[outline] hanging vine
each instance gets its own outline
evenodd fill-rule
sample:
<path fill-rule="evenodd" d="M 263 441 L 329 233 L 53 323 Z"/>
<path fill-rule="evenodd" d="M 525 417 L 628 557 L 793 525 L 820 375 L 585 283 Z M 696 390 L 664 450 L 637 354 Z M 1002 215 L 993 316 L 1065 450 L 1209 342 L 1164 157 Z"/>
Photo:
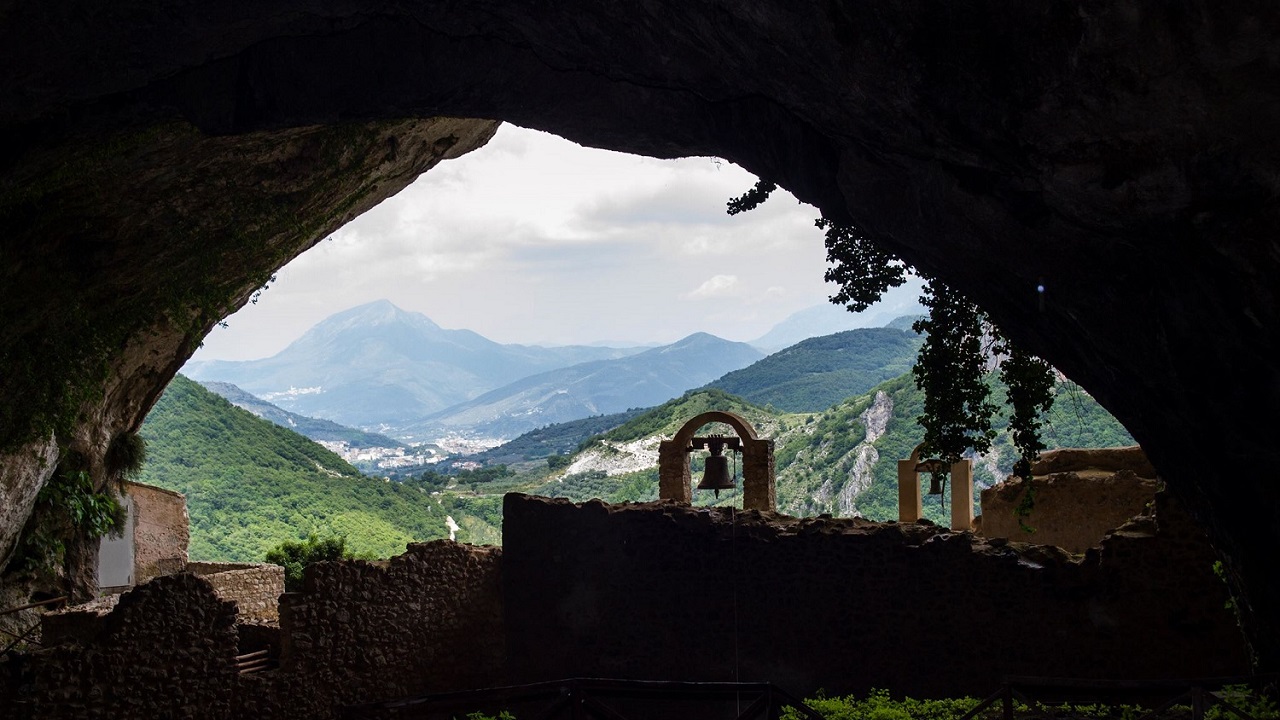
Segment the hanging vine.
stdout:
<path fill-rule="evenodd" d="M 920 302 L 930 309 L 929 317 L 915 321 L 912 328 L 926 337 L 912 370 L 917 387 L 924 393 L 924 413 L 916 419 L 924 431 L 925 452 L 944 461 L 943 473 L 969 449 L 982 453 L 988 451 L 995 436 L 990 422 L 997 406 L 990 399 L 991 391 L 986 381 L 986 357 L 983 352 L 984 316 L 976 306 L 936 279 L 929 279 Z"/>
<path fill-rule="evenodd" d="M 903 262 L 868 239 L 855 227 L 836 223 L 823 217 L 815 220 L 815 226 L 824 230 L 828 262 L 832 266 L 824 273 L 825 280 L 839 285 L 840 290 L 829 299 L 833 303 L 843 305 L 851 312 L 860 312 L 879 300 L 888 288 L 900 286 L 906 282 L 907 268 Z"/>
<path fill-rule="evenodd" d="M 937 279 L 929 278 L 920 302 L 930 310 L 928 317 L 915 322 L 912 329 L 926 336 L 912 371 L 918 388 L 925 394 L 924 411 L 917 419 L 924 431 L 924 450 L 928 455 L 942 460 L 940 473 L 944 482 L 948 468 L 970 450 L 981 454 L 989 451 L 996 434 L 991 423 L 998 406 L 992 401 L 987 368 L 990 359 L 1003 357 L 998 375 L 1007 388 L 1006 403 L 1010 409 L 1008 431 L 1019 454 L 1014 473 L 1027 485 L 1018 512 L 1020 518 L 1028 515 L 1034 502 L 1030 468 L 1044 446 L 1040 436 L 1041 418 L 1052 406 L 1056 376 L 1050 364 L 1014 346 L 986 317 L 978 307 Z M 904 284 L 910 269 L 901 259 L 879 247 L 854 226 L 837 223 L 822 216 L 814 224 L 824 231 L 829 266 L 824 279 L 841 287 L 829 300 L 857 313 L 879 300 L 887 289 Z M 751 210 L 763 203 L 778 186 L 762 179 L 745 194 L 727 202 L 730 216 Z M 983 338 L 994 338 L 988 354 Z"/>
<path fill-rule="evenodd" d="M 1022 350 L 1012 343 L 997 329 L 993 327 L 993 334 L 997 337 L 996 351 L 1005 356 L 1000 366 L 1000 378 L 1007 388 L 1007 402 L 1011 410 L 1008 432 L 1020 456 L 1014 467 L 1014 475 L 1020 477 L 1024 488 L 1021 500 L 1015 510 L 1023 531 L 1035 531 L 1022 522 L 1034 508 L 1035 496 L 1031 467 L 1045 447 L 1040 436 L 1041 418 L 1053 405 L 1056 376 L 1052 367 L 1045 361 Z"/>
<path fill-rule="evenodd" d="M 879 300 L 887 289 L 905 284 L 908 268 L 900 259 L 879 247 L 854 226 L 835 222 L 823 216 L 815 220 L 815 226 L 824 231 L 828 262 L 831 266 L 825 273 L 825 280 L 837 284 L 841 289 L 828 299 L 833 303 L 842 305 L 852 312 L 860 312 Z M 760 179 L 748 192 L 727 202 L 727 214 L 734 215 L 758 208 L 777 188 L 776 183 Z"/>
<path fill-rule="evenodd" d="M 754 209 L 764 202 L 778 186 L 774 182 L 759 180 L 752 188 L 741 196 L 731 199 L 727 204 L 727 214 L 731 216 Z"/>

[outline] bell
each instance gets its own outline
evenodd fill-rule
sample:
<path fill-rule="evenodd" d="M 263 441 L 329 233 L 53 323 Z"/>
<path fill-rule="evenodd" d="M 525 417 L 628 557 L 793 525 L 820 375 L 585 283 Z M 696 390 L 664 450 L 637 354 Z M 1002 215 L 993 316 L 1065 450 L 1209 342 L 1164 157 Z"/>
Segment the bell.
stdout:
<path fill-rule="evenodd" d="M 702 480 L 697 486 L 697 490 L 714 490 L 717 498 L 721 489 L 735 489 L 735 484 L 729 472 L 729 459 L 721 454 L 723 446 L 719 443 L 712 442 L 708 445 L 712 454 L 706 458 L 704 476 Z"/>
<path fill-rule="evenodd" d="M 945 471 L 947 467 L 943 461 L 938 459 L 930 459 L 918 463 L 915 467 L 915 472 L 919 473 L 926 472 L 930 474 L 930 488 L 927 494 L 932 495 L 939 495 L 943 494 L 943 483 L 945 479 Z"/>

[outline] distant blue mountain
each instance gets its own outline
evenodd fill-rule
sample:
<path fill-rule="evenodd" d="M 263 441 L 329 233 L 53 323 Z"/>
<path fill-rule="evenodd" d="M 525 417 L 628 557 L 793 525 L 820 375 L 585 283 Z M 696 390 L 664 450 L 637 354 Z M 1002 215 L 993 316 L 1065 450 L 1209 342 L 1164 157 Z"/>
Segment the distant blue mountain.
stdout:
<path fill-rule="evenodd" d="M 304 335 L 272 358 L 249 361 L 202 361 L 188 363 L 183 372 L 195 380 L 229 382 L 290 412 L 365 428 L 397 426 L 530 375 L 583 362 L 622 357 L 643 350 L 585 346 L 547 347 L 499 344 L 469 330 L 444 330 L 421 313 L 405 311 L 382 299 L 335 314 L 312 327 Z"/>
<path fill-rule="evenodd" d="M 705 333 L 696 333 L 670 345 L 657 347 L 623 358 L 588 362 L 527 377 L 432 415 L 396 433 L 400 436 L 427 436 L 448 431 L 467 431 L 492 437 L 511 438 L 533 429 L 551 424 L 663 403 L 730 371 L 747 366 L 764 356 L 761 352 L 744 343 L 733 342 Z"/>
<path fill-rule="evenodd" d="M 404 443 L 380 434 L 370 433 L 344 426 L 329 420 L 307 417 L 283 409 L 257 397 L 230 383 L 209 381 L 201 384 L 207 389 L 221 396 L 234 405 L 250 412 L 256 416 L 291 430 L 315 441 L 343 441 L 353 448 L 385 447 L 403 447 Z"/>
<path fill-rule="evenodd" d="M 918 280 L 912 279 L 902 286 L 886 291 L 881 300 L 860 313 L 852 313 L 843 307 L 829 303 L 814 306 L 798 311 L 776 325 L 768 333 L 748 343 L 768 354 L 808 339 L 860 328 L 882 327 L 900 316 L 926 314 L 925 308 L 918 303 L 923 284 Z"/>

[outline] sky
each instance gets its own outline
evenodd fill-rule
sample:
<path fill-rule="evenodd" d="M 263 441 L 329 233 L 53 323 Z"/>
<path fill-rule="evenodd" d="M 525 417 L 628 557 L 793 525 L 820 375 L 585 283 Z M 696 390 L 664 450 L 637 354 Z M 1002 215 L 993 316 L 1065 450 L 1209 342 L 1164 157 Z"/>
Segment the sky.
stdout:
<path fill-rule="evenodd" d="M 613 345 L 665 344 L 702 330 L 737 342 L 753 340 L 796 311 L 826 302 L 835 289 L 822 279 L 826 267 L 822 233 L 812 224 L 819 212 L 780 189 L 758 209 L 731 218 L 724 203 L 750 189 L 757 178 L 726 161 L 704 157 L 662 160 L 582 147 L 557 136 L 504 124 L 486 146 L 429 170 L 403 191 L 362 215 L 281 269 L 267 290 L 212 331 L 194 358 L 240 360 L 272 356 L 328 315 L 382 298 L 406 310 L 421 312 L 446 329 L 470 329 L 496 342 L 548 345 L 603 343 Z"/>

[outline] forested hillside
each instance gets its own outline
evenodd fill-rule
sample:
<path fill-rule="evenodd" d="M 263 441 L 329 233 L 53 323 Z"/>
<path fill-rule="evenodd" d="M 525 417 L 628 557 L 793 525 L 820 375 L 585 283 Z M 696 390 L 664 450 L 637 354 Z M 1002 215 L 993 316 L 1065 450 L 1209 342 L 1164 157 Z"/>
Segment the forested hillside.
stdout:
<path fill-rule="evenodd" d="M 840 516 L 858 515 L 875 520 L 897 519 L 896 460 L 908 458 L 923 436 L 915 418 L 923 411 L 923 395 L 916 387 L 910 372 L 879 386 L 867 394 L 849 399 L 815 416 L 802 427 L 779 438 L 777 454 L 779 509 L 795 515 L 830 513 Z M 1048 449 L 1063 447 L 1107 447 L 1132 445 L 1133 439 L 1118 422 L 1072 382 L 1058 383 L 1055 403 L 1041 431 Z M 973 459 L 975 485 L 986 488 L 1008 476 L 1017 457 L 1006 430 L 1007 416 L 992 420 L 998 433 L 991 452 Z M 942 498 L 926 498 L 925 515 L 940 523 L 949 519 L 949 490 Z M 995 400 L 1003 407 L 1004 388 L 995 382 Z"/>
<path fill-rule="evenodd" d="M 743 369 L 731 372 L 708 384 L 760 405 L 771 405 L 786 412 L 816 412 L 826 409 L 848 397 L 866 392 L 875 386 L 909 371 L 915 360 L 922 339 L 912 332 L 890 327 L 856 329 L 806 340 L 768 356 Z"/>
<path fill-rule="evenodd" d="M 826 513 L 846 517 L 856 515 L 876 520 L 897 519 L 896 460 L 908 458 L 922 436 L 916 418 L 922 410 L 923 397 L 908 372 L 865 393 L 845 400 L 817 413 L 785 413 L 761 407 L 717 389 L 696 390 L 643 414 L 583 444 L 581 451 L 561 461 L 563 469 L 532 492 L 581 500 L 597 497 L 611 502 L 651 500 L 657 497 L 657 447 L 660 440 L 673 434 L 687 420 L 706 410 L 728 410 L 748 418 L 763 437 L 775 438 L 779 510 L 799 517 Z M 1119 423 L 1073 383 L 1059 383 L 1054 408 L 1044 421 L 1043 436 L 1048 447 L 1107 447 L 1133 444 L 1132 438 Z M 975 483 L 982 488 L 1008 477 L 1017 456 L 1005 431 L 1008 419 L 1001 417 L 994 424 L 999 433 L 991 452 L 975 459 Z M 946 495 L 926 499 L 925 515 L 940 523 L 949 520 L 949 487 Z M 737 491 L 722 493 L 718 499 L 709 493 L 696 493 L 695 504 L 740 504 Z M 695 473 L 701 472 L 701 452 L 690 457 Z M 1003 388 L 995 384 L 996 401 L 1003 402 Z"/>
<path fill-rule="evenodd" d="M 386 557 L 402 552 L 406 543 L 450 536 L 446 518 L 451 515 L 462 528 L 457 539 L 484 542 L 497 540 L 497 530 L 483 518 L 494 519 L 494 500 L 429 494 L 426 489 L 365 477 L 342 459 L 301 435 L 254 416 L 179 374 L 154 407 L 140 431 L 148 443 L 148 459 L 139 481 L 185 493 L 191 520 L 190 558 L 198 560 L 261 561 L 267 550 L 284 541 L 303 539 L 310 533 L 348 536 L 347 547 L 358 554 Z"/>

